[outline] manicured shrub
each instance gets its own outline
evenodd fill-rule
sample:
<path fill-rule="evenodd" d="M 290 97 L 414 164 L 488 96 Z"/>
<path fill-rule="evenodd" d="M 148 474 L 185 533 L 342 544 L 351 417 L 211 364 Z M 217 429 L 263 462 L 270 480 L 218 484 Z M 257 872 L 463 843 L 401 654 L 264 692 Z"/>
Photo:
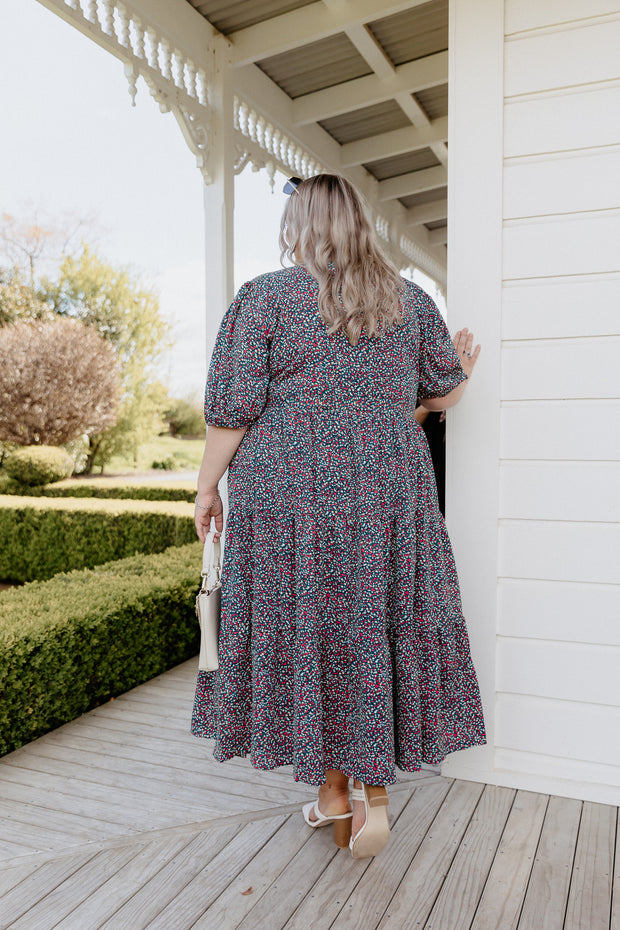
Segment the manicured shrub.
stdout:
<path fill-rule="evenodd" d="M 196 488 L 188 482 L 168 483 L 164 485 L 144 484 L 139 485 L 121 484 L 115 479 L 95 479 L 68 479 L 53 485 L 29 488 L 28 496 L 116 499 L 183 501 L 193 503 L 196 495 Z M 0 494 L 23 495 L 24 487 L 6 476 L 0 475 Z"/>
<path fill-rule="evenodd" d="M 72 456 L 64 449 L 52 446 L 36 446 L 32 445 L 12 451 L 6 455 L 3 464 L 8 476 L 18 483 L 25 486 L 40 486 L 61 480 L 68 477 L 72 474 L 74 463 Z"/>
<path fill-rule="evenodd" d="M 57 573 L 78 568 L 88 568 L 139 553 L 161 552 L 168 547 L 183 545 L 196 539 L 192 505 L 182 502 L 154 501 L 66 499 L 4 495 L 0 500 L 0 580 L 17 582 L 48 579 Z"/>
<path fill-rule="evenodd" d="M 202 545 L 197 541 L 189 545 L 169 548 L 161 554 L 136 556 L 102 565 L 94 569 L 60 574 L 43 583 L 32 583 L 0 594 L 0 754 L 7 753 L 162 672 L 195 655 L 199 647 L 199 629 L 194 610 L 202 557 Z"/>

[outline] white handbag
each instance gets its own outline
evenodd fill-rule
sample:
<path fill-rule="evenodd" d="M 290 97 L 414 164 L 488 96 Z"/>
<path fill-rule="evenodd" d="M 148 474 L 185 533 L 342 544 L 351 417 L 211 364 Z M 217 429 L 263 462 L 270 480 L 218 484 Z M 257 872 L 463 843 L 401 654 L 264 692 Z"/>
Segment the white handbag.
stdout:
<path fill-rule="evenodd" d="M 221 597 L 220 562 L 221 549 L 220 541 L 214 542 L 214 531 L 210 531 L 206 537 L 203 554 L 202 583 L 196 598 L 196 614 L 200 625 L 201 637 L 199 664 L 199 670 L 206 671 L 215 671 L 219 668 L 218 651 L 218 645 L 220 622 Z M 213 556 L 216 560 L 214 565 L 215 581 L 209 586 L 209 577 L 211 573 L 211 565 Z"/>

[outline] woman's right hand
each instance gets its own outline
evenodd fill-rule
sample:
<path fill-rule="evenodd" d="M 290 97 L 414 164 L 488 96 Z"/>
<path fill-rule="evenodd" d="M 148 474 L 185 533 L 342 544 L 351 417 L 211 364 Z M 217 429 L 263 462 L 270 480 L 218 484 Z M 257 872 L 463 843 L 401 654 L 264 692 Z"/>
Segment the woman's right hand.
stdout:
<path fill-rule="evenodd" d="M 215 525 L 214 542 L 218 542 L 223 531 L 223 504 L 217 488 L 208 489 L 197 494 L 195 504 L 195 514 L 194 518 L 196 530 L 198 537 L 204 545 L 206 537 L 211 528 L 211 521 L 213 516 Z"/>
<path fill-rule="evenodd" d="M 474 337 L 472 332 L 466 327 L 457 332 L 453 338 L 453 343 L 464 371 L 469 378 L 472 373 L 481 350 L 481 345 L 477 344 L 475 349 L 472 353 L 472 349 Z"/>

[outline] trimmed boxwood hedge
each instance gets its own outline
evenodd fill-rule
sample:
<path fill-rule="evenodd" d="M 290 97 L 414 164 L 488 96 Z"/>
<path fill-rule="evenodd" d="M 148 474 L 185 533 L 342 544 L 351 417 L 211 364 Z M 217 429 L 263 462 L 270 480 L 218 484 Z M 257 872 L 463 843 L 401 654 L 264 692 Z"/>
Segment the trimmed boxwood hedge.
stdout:
<path fill-rule="evenodd" d="M 36 582 L 0 594 L 0 754 L 5 754 L 191 657 L 199 651 L 199 629 L 193 605 L 199 585 L 203 545 L 198 541 L 189 545 L 169 548 L 161 554 L 128 558 L 86 570 L 60 574 L 45 583 Z"/>
<path fill-rule="evenodd" d="M 182 501 L 193 503 L 196 495 L 196 489 L 193 482 L 171 482 L 164 485 L 146 484 L 134 485 L 118 482 L 114 479 L 92 479 L 87 481 L 82 479 L 67 479 L 52 485 L 26 488 L 3 474 L 0 478 L 0 494 L 51 497 L 153 500 Z"/>
<path fill-rule="evenodd" d="M 58 572 L 86 568 L 139 553 L 159 553 L 171 545 L 179 546 L 196 540 L 194 509 L 189 503 L 126 500 L 64 499 L 7 496 L 0 499 L 0 580 L 18 582 L 49 579 Z"/>

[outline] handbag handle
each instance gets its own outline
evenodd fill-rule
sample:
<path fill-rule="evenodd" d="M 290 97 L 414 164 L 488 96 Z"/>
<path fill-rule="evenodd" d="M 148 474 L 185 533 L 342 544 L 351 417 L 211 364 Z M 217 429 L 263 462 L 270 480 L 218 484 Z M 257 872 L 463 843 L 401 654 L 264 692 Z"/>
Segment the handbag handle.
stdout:
<path fill-rule="evenodd" d="M 209 531 L 206 537 L 203 552 L 203 562 L 201 575 L 204 587 L 204 580 L 209 576 L 211 569 L 212 558 L 215 557 L 214 567 L 216 575 L 216 579 L 219 583 L 220 579 L 221 544 L 219 539 L 215 542 L 215 531 Z"/>

